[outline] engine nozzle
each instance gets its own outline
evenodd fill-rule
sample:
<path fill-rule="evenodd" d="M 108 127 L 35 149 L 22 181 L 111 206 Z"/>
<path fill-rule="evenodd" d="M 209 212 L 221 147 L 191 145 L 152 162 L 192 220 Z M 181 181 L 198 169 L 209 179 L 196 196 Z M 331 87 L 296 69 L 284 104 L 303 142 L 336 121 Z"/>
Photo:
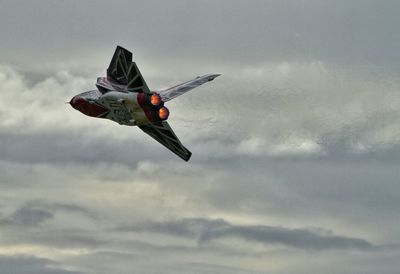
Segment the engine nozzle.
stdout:
<path fill-rule="evenodd" d="M 168 119 L 169 115 L 169 110 L 165 107 L 164 106 L 162 107 L 158 110 L 158 114 L 159 118 L 163 121 Z"/>
<path fill-rule="evenodd" d="M 137 102 L 144 112 L 148 120 L 155 123 L 159 123 L 159 122 L 167 120 L 169 116 L 169 111 L 164 105 L 164 103 L 162 99 L 159 94 L 155 93 L 149 94 L 142 93 L 138 93 L 137 96 Z"/>
<path fill-rule="evenodd" d="M 156 95 L 155 93 L 150 96 L 150 101 L 151 105 L 156 106 L 157 106 L 161 105 L 162 101 L 161 97 L 157 94 Z"/>

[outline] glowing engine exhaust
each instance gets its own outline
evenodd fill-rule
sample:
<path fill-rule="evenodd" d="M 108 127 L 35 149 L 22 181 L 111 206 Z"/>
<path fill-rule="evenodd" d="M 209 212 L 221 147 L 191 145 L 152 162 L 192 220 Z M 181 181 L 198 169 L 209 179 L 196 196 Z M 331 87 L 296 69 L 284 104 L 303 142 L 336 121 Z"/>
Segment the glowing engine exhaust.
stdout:
<path fill-rule="evenodd" d="M 154 122 L 159 122 L 167 120 L 169 116 L 169 111 L 164 105 L 164 103 L 161 98 L 157 93 L 149 94 L 139 93 L 137 96 L 137 101 L 140 106 L 143 110 L 147 117 L 149 121 Z"/>
<path fill-rule="evenodd" d="M 168 119 L 169 115 L 169 110 L 165 107 L 164 106 L 162 107 L 158 110 L 158 115 L 161 120 L 163 120 L 163 121 Z"/>
<path fill-rule="evenodd" d="M 162 102 L 161 97 L 157 94 L 152 94 L 150 97 L 150 102 L 153 106 L 157 106 L 161 105 Z"/>

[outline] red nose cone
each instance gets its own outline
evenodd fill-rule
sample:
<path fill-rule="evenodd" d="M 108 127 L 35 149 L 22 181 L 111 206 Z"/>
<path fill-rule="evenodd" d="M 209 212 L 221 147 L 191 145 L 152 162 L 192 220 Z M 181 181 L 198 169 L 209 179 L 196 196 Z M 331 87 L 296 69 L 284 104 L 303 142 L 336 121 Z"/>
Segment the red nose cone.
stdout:
<path fill-rule="evenodd" d="M 70 105 L 75 109 L 82 112 L 86 112 L 87 102 L 86 100 L 79 96 L 76 96 L 72 98 L 70 102 Z"/>
<path fill-rule="evenodd" d="M 108 109 L 93 102 L 89 102 L 85 99 L 79 96 L 76 96 L 71 99 L 70 103 L 73 108 L 81 112 L 86 115 L 93 117 L 99 117 L 105 114 L 109 111 Z"/>

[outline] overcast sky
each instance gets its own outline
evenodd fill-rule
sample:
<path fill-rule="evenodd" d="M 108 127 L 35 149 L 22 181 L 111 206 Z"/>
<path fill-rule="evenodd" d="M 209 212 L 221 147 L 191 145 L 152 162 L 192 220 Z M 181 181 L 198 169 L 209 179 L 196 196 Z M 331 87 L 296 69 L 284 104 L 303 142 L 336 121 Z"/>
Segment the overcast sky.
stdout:
<path fill-rule="evenodd" d="M 132 273 L 155 274 L 293 274 L 398 274 L 400 270 L 400 67 L 399 1 L 340 0 L 212 1 L 102 1 L 54 0 L 20 1 L 0 0 L 0 274 L 121 274 Z M 168 103 L 171 114 L 168 121 L 182 142 L 194 154 L 189 162 L 184 162 L 138 129 L 84 116 L 64 103 L 76 94 L 94 88 L 96 77 L 104 75 L 117 44 L 130 49 L 150 89 L 164 88 L 206 73 L 221 73 L 220 77 Z"/>

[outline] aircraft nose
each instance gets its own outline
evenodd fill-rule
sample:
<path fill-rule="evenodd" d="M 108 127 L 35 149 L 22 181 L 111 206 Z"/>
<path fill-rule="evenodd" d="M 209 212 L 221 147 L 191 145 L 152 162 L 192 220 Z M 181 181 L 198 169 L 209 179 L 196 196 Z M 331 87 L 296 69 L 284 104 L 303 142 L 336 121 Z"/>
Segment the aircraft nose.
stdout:
<path fill-rule="evenodd" d="M 70 104 L 73 108 L 81 112 L 86 115 L 94 117 L 99 117 L 109 112 L 109 110 L 105 107 L 90 102 L 84 98 L 78 95 L 71 99 Z"/>
<path fill-rule="evenodd" d="M 83 98 L 81 96 L 77 95 L 78 96 L 74 96 L 70 101 L 70 105 L 75 109 L 81 112 L 85 113 L 87 109 L 87 101 Z"/>
<path fill-rule="evenodd" d="M 72 107 L 76 109 L 78 109 L 79 104 L 83 102 L 80 102 L 84 99 L 79 96 L 75 96 L 69 101 L 71 102 L 69 102 Z"/>

